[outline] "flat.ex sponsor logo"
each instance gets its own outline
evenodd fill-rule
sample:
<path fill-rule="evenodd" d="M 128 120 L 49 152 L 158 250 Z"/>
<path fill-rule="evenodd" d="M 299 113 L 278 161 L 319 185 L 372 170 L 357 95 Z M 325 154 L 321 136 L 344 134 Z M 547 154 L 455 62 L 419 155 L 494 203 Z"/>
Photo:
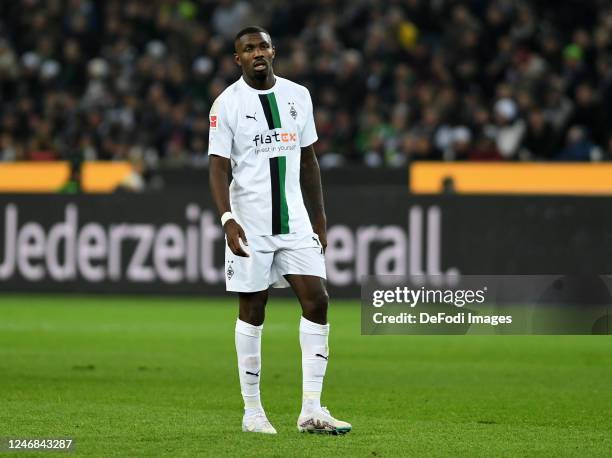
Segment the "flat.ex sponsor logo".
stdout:
<path fill-rule="evenodd" d="M 275 143 L 284 143 L 297 142 L 297 133 L 293 132 L 275 132 L 272 134 L 258 134 L 252 139 L 256 146 Z"/>

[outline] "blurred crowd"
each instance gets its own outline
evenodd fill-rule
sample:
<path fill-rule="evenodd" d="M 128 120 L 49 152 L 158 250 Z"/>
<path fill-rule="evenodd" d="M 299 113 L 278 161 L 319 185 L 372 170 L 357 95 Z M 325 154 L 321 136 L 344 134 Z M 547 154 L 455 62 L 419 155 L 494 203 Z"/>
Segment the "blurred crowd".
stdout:
<path fill-rule="evenodd" d="M 167 166 L 205 167 L 207 163 L 208 111 L 213 100 L 241 74 L 233 59 L 233 35 L 244 26 L 255 24 L 268 28 L 277 49 L 275 72 L 309 87 L 313 98 L 319 141 L 315 147 L 324 168 L 359 162 L 372 166 L 402 166 L 412 160 L 564 160 L 596 161 L 612 159 L 612 4 L 607 0 L 528 1 L 524 0 L 414 0 L 392 1 L 362 0 L 259 1 L 207 0 L 13 0 L 0 3 L 0 160 L 130 160 L 141 170 Z"/>

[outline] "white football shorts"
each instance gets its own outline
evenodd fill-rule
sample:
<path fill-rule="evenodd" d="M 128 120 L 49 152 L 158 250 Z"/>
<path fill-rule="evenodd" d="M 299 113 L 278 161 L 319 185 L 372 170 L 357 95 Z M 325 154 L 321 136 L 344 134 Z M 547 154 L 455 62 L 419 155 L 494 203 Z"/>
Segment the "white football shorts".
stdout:
<path fill-rule="evenodd" d="M 307 275 L 315 276 L 326 279 L 325 259 L 319 237 L 314 233 L 291 234 L 248 236 L 248 246 L 243 246 L 249 257 L 235 256 L 226 243 L 225 254 L 225 266 L 226 290 L 234 292 L 256 292 L 266 290 L 271 286 L 275 288 L 283 288 L 291 286 L 283 276 L 288 274 Z"/>

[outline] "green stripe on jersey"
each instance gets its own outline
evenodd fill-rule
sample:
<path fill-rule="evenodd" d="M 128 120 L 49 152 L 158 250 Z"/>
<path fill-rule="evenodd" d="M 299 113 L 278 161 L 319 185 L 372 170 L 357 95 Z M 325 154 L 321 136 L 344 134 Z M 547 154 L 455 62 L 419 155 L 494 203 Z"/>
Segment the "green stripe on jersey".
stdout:
<path fill-rule="evenodd" d="M 289 234 L 289 215 L 286 194 L 286 156 L 277 156 L 269 158 L 271 187 L 271 202 L 272 206 L 271 217 L 271 227 L 273 235 L 280 234 Z"/>
<path fill-rule="evenodd" d="M 274 128 L 281 128 L 281 123 L 280 116 L 275 96 L 274 92 L 267 94 L 267 96 L 272 115 Z"/>
<path fill-rule="evenodd" d="M 286 195 L 286 157 L 282 155 L 279 159 L 279 171 L 280 193 L 280 224 L 281 234 L 289 234 L 289 216 L 287 200 Z"/>

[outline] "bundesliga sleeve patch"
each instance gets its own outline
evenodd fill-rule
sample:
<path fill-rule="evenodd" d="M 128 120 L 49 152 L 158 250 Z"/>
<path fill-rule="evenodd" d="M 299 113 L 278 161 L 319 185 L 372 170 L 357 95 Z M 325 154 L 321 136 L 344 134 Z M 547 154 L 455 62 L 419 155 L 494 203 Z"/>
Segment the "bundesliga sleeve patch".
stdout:
<path fill-rule="evenodd" d="M 217 128 L 217 117 L 216 113 L 215 115 L 210 114 L 212 115 L 209 115 L 210 130 L 216 130 Z"/>

